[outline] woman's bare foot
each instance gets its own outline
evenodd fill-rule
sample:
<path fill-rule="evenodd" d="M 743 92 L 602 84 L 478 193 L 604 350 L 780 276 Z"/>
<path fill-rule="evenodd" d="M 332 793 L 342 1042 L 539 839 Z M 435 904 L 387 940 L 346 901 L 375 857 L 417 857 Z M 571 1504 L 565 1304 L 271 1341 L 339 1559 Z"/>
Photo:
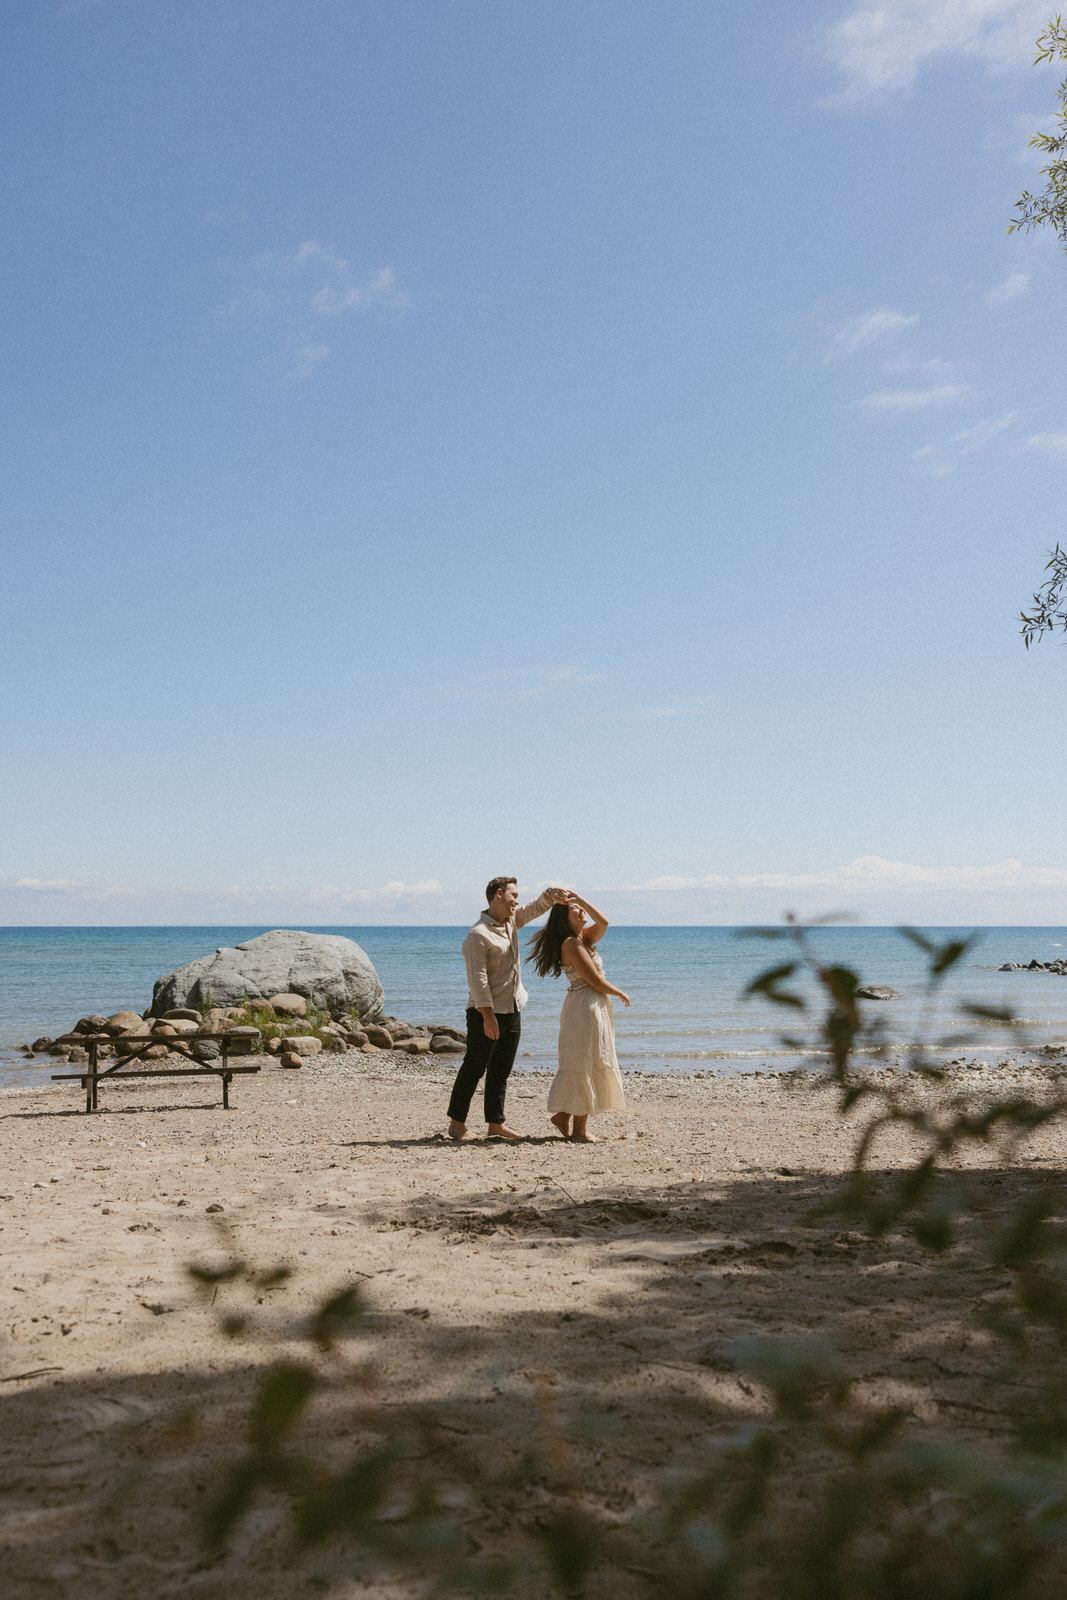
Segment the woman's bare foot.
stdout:
<path fill-rule="evenodd" d="M 550 1118 L 550 1122 L 557 1128 L 561 1135 L 565 1138 L 569 1137 L 570 1127 L 570 1115 L 563 1113 L 557 1113 Z"/>
<path fill-rule="evenodd" d="M 450 1138 L 457 1142 L 461 1141 L 467 1137 L 467 1128 L 465 1123 L 452 1119 L 449 1123 L 448 1133 Z"/>
<path fill-rule="evenodd" d="M 503 1123 L 492 1123 L 487 1125 L 487 1136 L 502 1138 L 513 1141 L 521 1141 L 524 1136 L 516 1132 Z"/>
<path fill-rule="evenodd" d="M 587 1131 L 587 1116 L 575 1116 L 571 1138 L 572 1142 L 599 1142 L 596 1136 Z"/>

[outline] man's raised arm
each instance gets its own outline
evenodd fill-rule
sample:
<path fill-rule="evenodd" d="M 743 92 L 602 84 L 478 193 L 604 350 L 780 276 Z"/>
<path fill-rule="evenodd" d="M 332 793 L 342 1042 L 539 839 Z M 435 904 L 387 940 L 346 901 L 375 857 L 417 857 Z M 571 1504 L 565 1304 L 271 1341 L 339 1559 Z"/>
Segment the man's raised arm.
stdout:
<path fill-rule="evenodd" d="M 516 928 L 521 928 L 531 921 L 535 920 L 545 914 L 554 904 L 564 901 L 569 897 L 567 891 L 557 887 L 549 887 L 536 899 L 528 904 L 517 907 L 514 916 Z"/>

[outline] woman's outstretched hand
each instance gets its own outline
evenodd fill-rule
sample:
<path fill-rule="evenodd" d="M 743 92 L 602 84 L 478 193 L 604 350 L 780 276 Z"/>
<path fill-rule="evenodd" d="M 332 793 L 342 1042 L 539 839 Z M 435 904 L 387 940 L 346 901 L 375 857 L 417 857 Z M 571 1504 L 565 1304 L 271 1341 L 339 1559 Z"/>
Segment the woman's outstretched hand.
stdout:
<path fill-rule="evenodd" d="M 630 1005 L 630 997 L 622 991 L 617 991 L 618 997 L 628 1009 Z"/>

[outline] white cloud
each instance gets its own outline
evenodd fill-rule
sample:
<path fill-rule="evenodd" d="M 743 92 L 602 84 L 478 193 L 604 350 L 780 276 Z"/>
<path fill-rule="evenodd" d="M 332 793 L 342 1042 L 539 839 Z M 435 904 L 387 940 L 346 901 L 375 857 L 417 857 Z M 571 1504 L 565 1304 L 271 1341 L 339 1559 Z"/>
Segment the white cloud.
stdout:
<path fill-rule="evenodd" d="M 1033 60 L 1033 42 L 1046 26 L 1050 12 L 1045 0 L 862 0 L 827 31 L 822 50 L 844 81 L 841 91 L 826 102 L 843 107 L 858 107 L 909 91 L 922 68 L 947 59 L 972 58 L 998 70 L 1027 68 Z"/>
<path fill-rule="evenodd" d="M 349 262 L 330 249 L 312 240 L 301 245 L 287 265 L 295 273 L 306 273 L 320 281 L 310 294 L 309 306 L 317 315 L 333 317 L 351 311 L 363 311 L 376 304 L 395 311 L 409 309 L 409 297 L 398 288 L 393 270 L 388 267 L 381 268 L 362 279 L 358 278 Z"/>
<path fill-rule="evenodd" d="M 1024 448 L 1030 450 L 1057 456 L 1067 456 L 1067 431 L 1061 432 L 1042 432 L 1033 435 L 1025 441 Z"/>
<path fill-rule="evenodd" d="M 981 422 L 970 428 L 959 432 L 942 442 L 929 444 L 913 451 L 913 459 L 933 476 L 942 477 L 950 475 L 962 459 L 980 452 L 1012 425 L 1018 413 L 1010 412 L 999 418 Z"/>
<path fill-rule="evenodd" d="M 458 923 L 468 919 L 471 895 L 449 892 L 433 877 L 409 882 L 396 879 L 369 888 L 329 884 L 313 887 L 285 887 L 274 884 L 231 884 L 216 888 L 102 885 L 71 880 L 24 877 L 14 882 L 0 883 L 0 925 L 41 924 L 173 924 L 261 925 L 291 927 L 360 923 Z"/>
<path fill-rule="evenodd" d="M 986 295 L 986 304 L 993 309 L 1020 297 L 1028 291 L 1031 279 L 1031 273 L 1022 271 L 1017 271 L 1009 274 L 1005 280 Z"/>
<path fill-rule="evenodd" d="M 27 889 L 40 892 L 65 891 L 81 889 L 87 886 L 75 880 L 55 879 L 43 879 L 24 877 L 16 881 L 13 887 L 20 889 Z"/>
<path fill-rule="evenodd" d="M 970 394 L 969 386 L 958 384 L 941 384 L 918 390 L 877 391 L 856 402 L 866 414 L 885 414 L 900 415 L 930 408 L 957 404 Z"/>
<path fill-rule="evenodd" d="M 847 319 L 832 333 L 830 356 L 849 356 L 887 337 L 896 335 L 919 323 L 919 314 L 907 314 L 886 308 L 878 308 Z"/>
<path fill-rule="evenodd" d="M 324 320 L 334 322 L 347 315 L 377 312 L 392 316 L 410 309 L 410 297 L 399 287 L 392 267 L 384 266 L 360 276 L 346 258 L 316 240 L 307 240 L 291 253 L 265 252 L 251 261 L 230 263 L 229 271 L 239 284 L 238 292 L 218 312 L 229 321 L 263 325 L 263 337 L 274 347 L 269 364 L 285 382 L 299 382 L 311 376 L 329 356 L 332 348 L 321 337 Z"/>
<path fill-rule="evenodd" d="M 805 891 L 813 889 L 860 893 L 900 887 L 981 890 L 1067 889 L 1067 868 L 1025 866 L 1013 859 L 986 866 L 967 865 L 935 867 L 895 861 L 873 855 L 858 858 L 844 866 L 811 873 L 796 874 L 773 872 L 731 876 L 709 874 L 697 877 L 663 876 L 630 886 L 631 892 L 658 893 L 697 889 L 770 889 L 778 891 Z"/>

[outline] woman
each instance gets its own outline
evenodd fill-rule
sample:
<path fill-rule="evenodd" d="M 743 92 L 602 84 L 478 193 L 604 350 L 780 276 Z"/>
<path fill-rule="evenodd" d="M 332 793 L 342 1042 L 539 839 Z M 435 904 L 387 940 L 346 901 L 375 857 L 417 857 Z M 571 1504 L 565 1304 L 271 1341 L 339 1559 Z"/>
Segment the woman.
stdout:
<path fill-rule="evenodd" d="M 558 976 L 566 969 L 570 982 L 561 1013 L 558 1049 L 559 1069 L 551 1087 L 548 1105 L 551 1120 L 563 1137 L 582 1142 L 596 1142 L 587 1129 L 588 1116 L 603 1110 L 624 1110 L 624 1094 L 615 1051 L 611 996 L 619 997 L 628 1008 L 630 997 L 607 981 L 597 945 L 609 926 L 602 914 L 577 894 L 571 893 L 567 900 L 554 906 L 545 926 L 530 942 L 534 965 L 540 976 Z"/>

